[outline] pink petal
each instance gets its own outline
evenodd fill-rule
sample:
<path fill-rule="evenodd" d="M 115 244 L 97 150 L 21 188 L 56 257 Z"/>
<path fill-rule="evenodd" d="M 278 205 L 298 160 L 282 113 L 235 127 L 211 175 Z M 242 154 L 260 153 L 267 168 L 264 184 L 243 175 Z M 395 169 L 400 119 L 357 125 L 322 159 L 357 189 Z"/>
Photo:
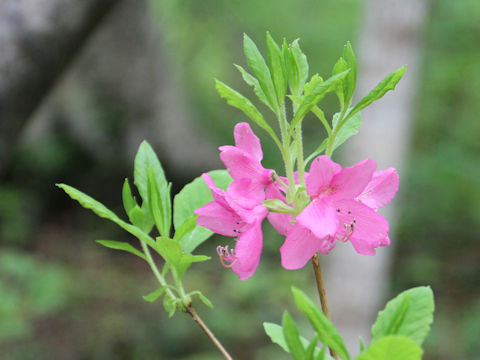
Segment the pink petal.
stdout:
<path fill-rule="evenodd" d="M 232 270 L 239 275 L 239 280 L 245 280 L 252 276 L 258 266 L 260 260 L 263 244 L 263 237 L 261 229 L 261 221 L 257 221 L 246 229 L 237 239 L 235 247 L 235 257 L 236 259 L 233 265 Z"/>
<path fill-rule="evenodd" d="M 297 217 L 297 222 L 299 223 L 304 227 L 312 231 L 315 236 L 319 238 L 323 238 L 329 235 L 333 236 L 336 233 L 338 225 L 338 218 L 334 208 L 326 201 L 322 199 L 314 199 Z"/>
<path fill-rule="evenodd" d="M 307 189 L 307 193 L 311 196 L 317 196 L 323 190 L 329 187 L 331 181 L 334 175 L 341 171 L 341 166 L 333 161 L 326 155 L 322 155 L 313 160 L 310 169 L 306 182 Z"/>
<path fill-rule="evenodd" d="M 291 214 L 281 213 L 269 212 L 268 217 L 269 222 L 270 222 L 277 232 L 285 236 L 292 227 L 293 227 L 292 222 L 293 219 Z M 286 198 L 281 192 L 276 184 L 272 184 L 267 187 L 265 193 L 267 199 L 278 199 L 286 203 Z"/>
<path fill-rule="evenodd" d="M 367 206 L 355 200 L 344 199 L 334 203 L 340 220 L 338 230 L 338 234 L 343 237 L 348 237 L 358 253 L 366 255 L 374 255 L 376 247 L 388 245 L 389 241 L 388 237 L 389 225 L 385 218 Z M 348 227 L 354 223 L 353 230 L 347 231 Z"/>
<path fill-rule="evenodd" d="M 331 195 L 332 199 L 353 198 L 357 197 L 365 188 L 371 179 L 376 168 L 376 162 L 371 159 L 366 159 L 350 167 L 345 168 L 342 172 L 335 175 L 331 182 L 331 187 L 335 192 Z"/>
<path fill-rule="evenodd" d="M 399 177 L 397 172 L 394 168 L 390 168 L 382 171 L 375 171 L 371 180 L 358 198 L 364 204 L 374 209 L 380 208 L 386 205 L 394 198 L 399 186 Z"/>
<path fill-rule="evenodd" d="M 239 123 L 235 126 L 234 130 L 235 146 L 253 156 L 251 157 L 261 162 L 263 155 L 259 138 L 255 135 L 251 129 L 249 124 L 244 122 L 245 123 Z"/>
<path fill-rule="evenodd" d="M 272 181 L 271 177 L 273 173 L 273 170 L 268 170 L 263 168 L 259 160 L 254 158 L 248 153 L 236 147 L 230 146 L 222 146 L 220 148 L 221 152 L 220 157 L 233 179 L 249 178 L 255 181 L 261 182 L 265 184 Z"/>
<path fill-rule="evenodd" d="M 198 215 L 197 222 L 198 225 L 205 227 L 216 233 L 228 236 L 237 236 L 246 227 L 246 223 L 238 215 L 232 211 L 227 209 L 216 202 L 212 201 L 204 206 L 195 210 L 195 214 Z"/>
<path fill-rule="evenodd" d="M 317 237 L 308 229 L 297 223 L 290 231 L 284 243 L 280 249 L 281 255 L 281 261 L 282 265 L 285 269 L 292 270 L 298 269 L 302 267 L 314 256 L 317 251 L 326 254 L 334 247 L 334 242 L 330 241 L 328 237 L 322 239 Z"/>
<path fill-rule="evenodd" d="M 213 197 L 216 202 L 223 206 L 228 208 L 229 207 L 225 199 L 225 195 L 226 195 L 225 191 L 217 187 L 214 182 L 209 173 L 204 173 L 203 172 L 202 177 L 206 184 L 210 189 Z"/>
<path fill-rule="evenodd" d="M 256 182 L 249 178 L 240 178 L 242 179 L 235 180 L 228 186 L 227 193 L 231 199 L 244 208 L 248 209 L 252 209 L 256 206 L 262 203 L 265 198 L 265 187 L 261 182 Z"/>

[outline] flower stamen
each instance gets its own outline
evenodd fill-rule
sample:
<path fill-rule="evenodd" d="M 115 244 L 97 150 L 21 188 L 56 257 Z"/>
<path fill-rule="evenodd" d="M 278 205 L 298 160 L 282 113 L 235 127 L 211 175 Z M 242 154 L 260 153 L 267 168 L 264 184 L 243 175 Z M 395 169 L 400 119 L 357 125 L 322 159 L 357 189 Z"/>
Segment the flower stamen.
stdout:
<path fill-rule="evenodd" d="M 220 263 L 226 268 L 230 268 L 233 266 L 237 259 L 235 255 L 235 251 L 234 249 L 230 250 L 229 249 L 228 245 L 224 247 L 220 246 L 217 247 L 217 253 L 219 256 Z"/>

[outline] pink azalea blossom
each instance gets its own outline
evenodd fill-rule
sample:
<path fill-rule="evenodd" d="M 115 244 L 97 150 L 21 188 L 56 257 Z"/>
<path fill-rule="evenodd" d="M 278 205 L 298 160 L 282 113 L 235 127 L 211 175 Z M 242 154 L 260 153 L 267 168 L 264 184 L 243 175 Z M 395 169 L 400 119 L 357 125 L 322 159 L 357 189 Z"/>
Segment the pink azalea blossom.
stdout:
<path fill-rule="evenodd" d="M 375 172 L 376 164 L 374 160 L 367 159 L 343 170 L 327 156 L 319 156 L 312 163 L 309 174 L 306 180 L 307 192 L 311 198 L 311 203 L 297 216 L 295 225 L 288 231 L 285 242 L 281 248 L 282 264 L 286 269 L 297 269 L 303 267 L 316 252 L 327 253 L 334 247 L 337 240 L 344 241 L 350 241 L 358 253 L 366 255 L 374 255 L 376 247 L 389 245 L 390 241 L 388 237 L 389 223 L 379 214 L 375 210 L 385 205 L 392 200 L 398 188 L 398 175 L 394 169 Z"/>
<path fill-rule="evenodd" d="M 194 211 L 198 215 L 197 224 L 205 227 L 219 234 L 227 236 L 236 237 L 235 250 L 229 250 L 228 246 L 217 248 L 220 260 L 225 267 L 231 267 L 234 272 L 239 275 L 240 280 L 245 280 L 252 276 L 259 264 L 263 243 L 263 237 L 261 229 L 261 223 L 267 215 L 267 208 L 260 203 L 255 205 L 255 196 L 238 199 L 233 196 L 232 193 L 236 194 L 237 187 L 241 188 L 243 187 L 248 188 L 251 184 L 251 180 L 247 179 L 240 179 L 230 185 L 227 191 L 218 188 L 213 181 L 209 174 L 203 174 L 202 177 L 211 190 L 214 200 L 202 207 Z M 242 204 L 252 205 L 245 208 Z"/>
<path fill-rule="evenodd" d="M 238 123 L 234 129 L 235 146 L 222 146 L 219 148 L 221 152 L 220 157 L 235 182 L 242 179 L 250 179 L 249 183 L 238 184 L 232 188 L 231 193 L 238 199 L 247 198 L 260 204 L 265 198 L 265 188 L 272 185 L 274 182 L 272 178 L 274 171 L 270 169 L 265 169 L 261 164 L 263 156 L 259 138 L 253 132 L 248 123 Z"/>

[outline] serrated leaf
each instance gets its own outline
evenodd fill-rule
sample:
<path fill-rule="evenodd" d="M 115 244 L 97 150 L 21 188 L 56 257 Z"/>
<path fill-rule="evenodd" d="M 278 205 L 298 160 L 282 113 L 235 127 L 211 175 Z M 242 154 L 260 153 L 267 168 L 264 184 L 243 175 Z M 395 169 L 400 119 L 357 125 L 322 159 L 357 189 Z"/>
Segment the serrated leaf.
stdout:
<path fill-rule="evenodd" d="M 419 345 L 409 338 L 402 336 L 387 336 L 372 343 L 367 350 L 360 354 L 355 360 L 421 360 L 423 352 Z"/>
<path fill-rule="evenodd" d="M 372 328 L 372 341 L 376 341 L 385 336 L 390 335 L 402 335 L 411 339 L 421 345 L 428 334 L 433 321 L 434 303 L 433 293 L 430 287 L 416 287 L 403 292 L 393 299 L 388 302 L 384 310 L 380 311 Z"/>
<path fill-rule="evenodd" d="M 213 200 L 210 190 L 205 183 L 202 177 L 198 177 L 185 186 L 174 198 L 174 213 L 173 220 L 175 228 L 179 228 L 187 221 L 196 216 L 193 212 Z M 203 227 L 197 225 L 194 230 L 180 239 L 180 244 L 184 252 L 190 253 L 199 245 L 210 237 L 214 233 Z M 226 170 L 215 170 L 208 173 L 218 187 L 225 190 L 232 179 Z"/>
<path fill-rule="evenodd" d="M 243 67 L 240 66 L 235 64 L 235 66 L 240 72 L 242 76 L 242 77 L 247 84 L 253 87 L 255 93 L 261 102 L 262 102 L 272 110 L 273 110 L 267 99 L 265 94 L 260 86 L 260 85 L 257 79 L 246 71 Z"/>
<path fill-rule="evenodd" d="M 351 114 L 356 113 L 369 105 L 376 100 L 377 100 L 384 96 L 386 92 L 390 90 L 394 90 L 397 84 L 403 76 L 406 69 L 405 65 L 399 69 L 391 73 L 386 77 L 366 96 L 359 101 L 352 109 Z"/>
<path fill-rule="evenodd" d="M 346 122 L 342 126 L 336 135 L 332 151 L 338 148 L 342 144 L 349 138 L 354 135 L 358 134 L 360 128 L 362 124 L 361 119 L 361 114 L 359 112 L 348 118 Z M 338 124 L 340 113 L 336 113 L 333 118 L 332 124 L 334 134 Z"/>
<path fill-rule="evenodd" d="M 298 289 L 292 287 L 292 291 L 294 295 L 296 305 L 307 317 L 315 330 L 316 331 L 321 342 L 332 350 L 343 359 L 349 360 L 350 358 L 342 338 L 330 320 L 325 316 L 305 293 Z"/>
<path fill-rule="evenodd" d="M 244 34 L 244 39 L 243 43 L 244 47 L 244 53 L 246 57 L 248 64 L 254 75 L 257 79 L 268 101 L 273 109 L 278 110 L 278 104 L 276 100 L 276 95 L 275 90 L 270 71 L 263 57 L 259 51 L 256 45 L 248 36 L 249 35 Z"/>
<path fill-rule="evenodd" d="M 254 122 L 259 126 L 265 130 L 270 134 L 274 134 L 273 129 L 268 125 L 263 116 L 253 104 L 245 97 L 225 84 L 218 80 L 216 80 L 216 88 L 220 96 L 226 100 L 228 104 L 241 110 Z"/>
<path fill-rule="evenodd" d="M 165 291 L 166 289 L 170 287 L 171 286 L 165 285 L 162 286 L 153 292 L 147 295 L 143 296 L 143 299 L 149 302 L 153 302 L 157 300 Z"/>
<path fill-rule="evenodd" d="M 269 69 L 271 74 L 276 94 L 277 102 L 281 108 L 285 102 L 285 98 L 287 86 L 285 63 L 281 49 L 271 36 L 267 31 L 266 38 L 268 54 L 268 61 Z"/>
<path fill-rule="evenodd" d="M 132 209 L 136 206 L 138 206 L 132 194 L 128 179 L 126 177 L 122 190 L 122 198 L 125 211 L 127 215 L 129 214 Z"/>
<path fill-rule="evenodd" d="M 343 78 L 347 75 L 348 71 L 342 73 L 335 75 L 324 81 L 317 80 L 311 91 L 307 94 L 305 96 L 294 117 L 291 122 L 290 131 L 290 137 L 295 127 L 305 116 L 326 94 L 334 89 Z"/>
<path fill-rule="evenodd" d="M 146 260 L 146 258 L 144 254 L 128 243 L 124 242 L 107 240 L 96 240 L 96 242 L 108 248 L 112 249 L 125 251 L 133 254 L 145 260 Z"/>
<path fill-rule="evenodd" d="M 108 219 L 112 221 L 139 239 L 147 243 L 151 247 L 155 248 L 156 245 L 152 238 L 149 235 L 139 228 L 133 225 L 129 224 L 122 220 L 114 213 L 99 202 L 95 200 L 89 196 L 78 190 L 68 185 L 64 184 L 57 184 L 57 186 L 61 188 L 73 199 L 77 201 L 84 207 L 91 210 L 100 217 Z"/>
<path fill-rule="evenodd" d="M 300 340 L 299 332 L 295 323 L 293 319 L 287 311 L 285 311 L 283 316 L 282 321 L 283 334 L 288 347 L 289 351 L 296 360 L 304 360 L 305 356 L 305 350 Z"/>

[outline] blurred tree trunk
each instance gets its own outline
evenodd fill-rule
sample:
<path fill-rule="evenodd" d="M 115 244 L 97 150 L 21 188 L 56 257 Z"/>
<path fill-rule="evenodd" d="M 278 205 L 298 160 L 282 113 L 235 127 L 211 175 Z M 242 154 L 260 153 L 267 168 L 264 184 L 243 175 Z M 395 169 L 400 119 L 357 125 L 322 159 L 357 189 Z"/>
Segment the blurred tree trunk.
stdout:
<path fill-rule="evenodd" d="M 117 0 L 84 0 L 80 1 L 68 0 L 1 0 L 0 5 L 0 175 L 5 167 L 5 163 L 8 157 L 8 153 L 22 126 L 47 94 L 66 66 L 76 54 L 88 36 Z"/>
<path fill-rule="evenodd" d="M 377 160 L 379 170 L 394 166 L 400 173 L 400 189 L 405 178 L 404 165 L 408 149 L 413 112 L 414 97 L 416 92 L 419 67 L 421 29 L 427 13 L 426 0 L 368 0 L 366 6 L 363 28 L 360 34 L 358 51 L 359 65 L 359 75 L 357 93 L 358 97 L 363 97 L 382 79 L 389 73 L 403 65 L 407 65 L 407 71 L 394 92 L 388 93 L 385 97 L 362 112 L 363 125 L 360 133 L 347 143 L 345 155 L 345 163 L 350 165 L 368 157 Z M 359 353 L 358 335 L 367 340 L 370 336 L 370 327 L 375 319 L 376 313 L 383 305 L 390 266 L 395 244 L 395 206 L 398 202 L 398 198 L 381 213 L 390 221 L 392 246 L 378 249 L 374 258 L 357 254 L 351 246 L 337 246 L 328 267 L 327 276 L 327 286 L 334 320 L 347 340 L 347 345 L 352 352 Z"/>

